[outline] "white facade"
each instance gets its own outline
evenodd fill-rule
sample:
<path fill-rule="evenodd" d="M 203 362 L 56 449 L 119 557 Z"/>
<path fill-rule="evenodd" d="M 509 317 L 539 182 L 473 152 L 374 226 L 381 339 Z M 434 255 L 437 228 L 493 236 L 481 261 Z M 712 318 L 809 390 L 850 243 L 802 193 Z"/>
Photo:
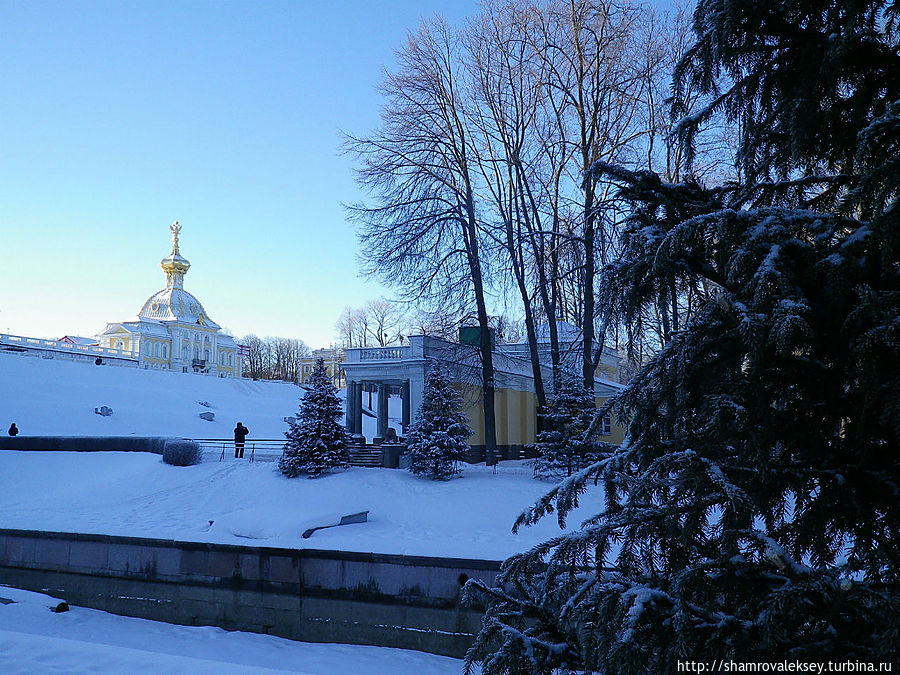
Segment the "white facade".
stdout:
<path fill-rule="evenodd" d="M 159 263 L 166 276 L 166 287 L 150 296 L 143 305 L 136 318 L 120 322 L 109 323 L 98 336 L 100 346 L 133 353 L 142 368 L 202 373 L 224 377 L 241 375 L 241 361 L 237 344 L 232 337 L 222 332 L 220 326 L 210 319 L 199 300 L 183 288 L 184 277 L 191 265 L 180 253 L 177 238 L 181 228 L 177 222 L 171 227 L 173 234 L 172 252 Z"/>

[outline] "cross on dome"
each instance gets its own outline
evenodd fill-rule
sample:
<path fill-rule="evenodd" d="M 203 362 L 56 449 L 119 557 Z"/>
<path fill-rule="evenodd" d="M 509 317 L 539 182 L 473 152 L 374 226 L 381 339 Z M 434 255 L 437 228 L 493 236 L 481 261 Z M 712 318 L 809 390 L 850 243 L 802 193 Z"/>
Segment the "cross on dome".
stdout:
<path fill-rule="evenodd" d="M 172 252 L 173 256 L 179 254 L 179 235 L 182 227 L 176 219 L 173 224 L 169 226 L 172 233 L 173 245 Z"/>
<path fill-rule="evenodd" d="M 159 263 L 166 275 L 166 284 L 167 288 L 183 289 L 183 277 L 190 267 L 189 261 L 180 255 L 179 244 L 179 237 L 182 227 L 177 220 L 168 227 L 172 233 L 172 250 L 170 254 Z"/>

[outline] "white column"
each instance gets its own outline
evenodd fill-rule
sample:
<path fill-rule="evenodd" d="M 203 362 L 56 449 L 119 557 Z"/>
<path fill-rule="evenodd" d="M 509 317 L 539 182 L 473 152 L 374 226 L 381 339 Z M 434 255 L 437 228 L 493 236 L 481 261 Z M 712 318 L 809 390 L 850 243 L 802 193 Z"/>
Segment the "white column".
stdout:
<path fill-rule="evenodd" d="M 389 398 L 388 394 L 389 390 L 388 385 L 383 383 L 379 383 L 378 388 L 377 411 L 377 434 L 379 438 L 384 439 L 386 435 L 388 426 L 388 406 Z"/>
<path fill-rule="evenodd" d="M 410 419 L 411 423 L 415 422 L 417 414 L 422 402 L 424 391 L 424 373 L 419 373 L 413 372 L 410 376 L 409 384 L 410 398 Z"/>

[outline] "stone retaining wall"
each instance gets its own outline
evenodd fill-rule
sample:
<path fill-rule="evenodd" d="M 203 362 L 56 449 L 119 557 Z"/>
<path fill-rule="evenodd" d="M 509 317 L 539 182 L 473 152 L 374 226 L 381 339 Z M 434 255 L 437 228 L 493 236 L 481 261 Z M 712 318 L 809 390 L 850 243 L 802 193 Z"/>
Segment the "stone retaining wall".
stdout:
<path fill-rule="evenodd" d="M 494 561 L 241 546 L 112 536 L 0 529 L 0 583 L 51 594 L 74 604 L 126 615 L 189 625 L 214 625 L 229 629 L 271 634 L 304 641 L 378 645 L 413 649 L 462 657 L 480 626 L 480 613 L 460 607 L 461 586 L 470 577 L 493 583 L 500 565 Z"/>
<path fill-rule="evenodd" d="M 81 452 L 104 451 L 122 451 L 145 452 L 162 455 L 165 443 L 169 437 L 109 436 L 25 436 L 20 435 L 15 437 L 0 436 L 0 450 L 43 451 L 74 451 Z"/>

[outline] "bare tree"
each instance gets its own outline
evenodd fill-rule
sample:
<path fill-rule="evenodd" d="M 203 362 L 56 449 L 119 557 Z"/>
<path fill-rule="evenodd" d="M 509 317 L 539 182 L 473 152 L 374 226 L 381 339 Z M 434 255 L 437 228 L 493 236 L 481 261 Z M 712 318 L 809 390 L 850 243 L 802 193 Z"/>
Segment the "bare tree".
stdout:
<path fill-rule="evenodd" d="M 429 310 L 418 308 L 411 316 L 409 329 L 412 334 L 425 335 L 441 338 L 448 341 L 457 341 L 460 327 L 475 322 L 474 314 L 464 308 L 442 308 L 434 310 Z"/>
<path fill-rule="evenodd" d="M 373 339 L 375 344 L 383 347 L 399 343 L 404 329 L 404 313 L 401 307 L 384 299 L 376 299 L 368 302 L 362 310 L 367 318 L 367 327 L 368 333 Z"/>
<path fill-rule="evenodd" d="M 475 104 L 470 113 L 473 128 L 477 131 L 478 165 L 485 187 L 485 202 L 490 205 L 496 229 L 493 237 L 512 277 L 521 303 L 528 340 L 537 403 L 541 409 L 547 404 L 536 334 L 530 274 L 529 238 L 525 231 L 534 232 L 534 221 L 539 221 L 540 214 L 531 180 L 541 174 L 537 162 L 542 158 L 535 126 L 539 121 L 542 80 L 541 60 L 522 34 L 528 30 L 528 12 L 510 2 L 487 3 L 479 20 L 472 22 L 468 32 L 469 61 Z"/>
<path fill-rule="evenodd" d="M 401 305 L 382 299 L 370 300 L 361 308 L 345 307 L 335 325 L 335 330 L 338 344 L 346 348 L 395 345 L 399 343 L 404 332 L 408 329 L 406 313 Z"/>
<path fill-rule="evenodd" d="M 265 339 L 271 346 L 272 361 L 270 373 L 272 379 L 276 379 L 288 381 L 298 381 L 303 358 L 308 357 L 311 353 L 309 348 L 302 340 L 273 337 Z"/>
<path fill-rule="evenodd" d="M 269 363 L 268 348 L 264 341 L 253 333 L 245 336 L 240 340 L 241 344 L 247 347 L 249 352 L 245 359 L 243 366 L 243 372 L 245 375 L 255 379 L 265 379 Z"/>
<path fill-rule="evenodd" d="M 606 0 L 549 0 L 540 4 L 519 0 L 496 0 L 487 3 L 481 16 L 470 24 L 468 44 L 475 98 L 472 127 L 478 131 L 478 164 L 486 187 L 483 201 L 492 207 L 493 238 L 521 301 L 539 403 L 544 401 L 535 325 L 538 316 L 547 321 L 553 368 L 558 370 L 561 360 L 556 318 L 568 319 L 580 327 L 582 334 L 581 371 L 585 387 L 592 387 L 605 333 L 603 323 L 598 328 L 595 292 L 598 270 L 615 256 L 619 210 L 612 185 L 585 179 L 596 161 L 621 162 L 639 159 L 642 140 L 649 132 L 645 111 L 648 82 L 661 68 L 659 50 L 647 52 L 643 43 L 645 14 L 630 5 Z"/>
<path fill-rule="evenodd" d="M 368 272 L 401 289 L 410 298 L 441 304 L 462 297 L 472 298 L 481 331 L 480 346 L 486 453 L 491 463 L 496 453 L 496 439 L 493 365 L 486 299 L 486 268 L 481 252 L 483 234 L 478 220 L 472 143 L 465 113 L 465 75 L 461 67 L 459 39 L 446 23 L 438 19 L 422 23 L 397 53 L 397 71 L 387 73 L 380 89 L 385 101 L 380 127 L 367 137 L 349 137 L 345 148 L 358 159 L 357 179 L 371 194 L 371 203 L 351 206 L 351 217 L 359 224 Z"/>
<path fill-rule="evenodd" d="M 255 335 L 251 334 L 242 338 L 241 343 L 249 348 L 249 355 L 245 357 L 244 368 L 244 374 L 255 379 L 274 379 L 294 382 L 298 380 L 302 359 L 310 355 L 310 348 L 301 340 L 276 337 L 268 337 L 262 339 Z"/>
<path fill-rule="evenodd" d="M 361 309 L 349 307 L 344 309 L 335 325 L 338 344 L 346 348 L 362 347 L 367 346 L 367 321 L 365 316 Z"/>
<path fill-rule="evenodd" d="M 366 137 L 348 137 L 345 148 L 358 161 L 358 182 L 370 192 L 370 202 L 350 207 L 351 216 L 358 224 L 365 254 L 365 271 L 397 287 L 409 302 L 438 314 L 419 313 L 410 323 L 411 330 L 454 337 L 464 313 L 446 307 L 468 308 L 481 330 L 480 352 L 488 450 L 495 446 L 493 362 L 489 330 L 497 302 L 515 298 L 528 342 L 538 405 L 546 401 L 537 323 L 547 322 L 553 372 L 572 360 L 562 353 L 557 321 L 567 321 L 579 326 L 577 366 L 584 386 L 591 389 L 607 335 L 619 346 L 621 332 L 626 343 L 649 334 L 645 325 L 626 325 L 598 306 L 604 270 L 619 254 L 623 209 L 616 185 L 591 168 L 601 163 L 654 168 L 663 160 L 677 177 L 685 159 L 671 142 L 673 121 L 665 115 L 667 78 L 685 41 L 684 13 L 675 22 L 624 0 L 486 0 L 481 13 L 457 33 L 440 20 L 423 23 L 398 53 L 396 70 L 386 74 L 381 90 L 385 101 L 380 128 Z M 370 307 L 359 313 L 348 308 L 336 327 L 344 344 L 389 344 L 395 334 Z M 663 289 L 655 315 L 645 319 L 662 336 L 675 331 L 696 302 L 695 289 Z"/>
<path fill-rule="evenodd" d="M 541 63 L 540 123 L 536 125 L 543 145 L 544 159 L 549 162 L 541 185 L 546 198 L 545 223 L 539 232 L 550 239 L 541 241 L 532 235 L 531 251 L 544 272 L 538 275 L 542 312 L 549 326 L 555 366 L 559 357 L 555 322 L 557 317 L 574 319 L 583 333 L 582 374 L 586 387 L 592 387 L 598 351 L 595 326 L 596 311 L 594 295 L 597 270 L 614 254 L 616 211 L 609 202 L 610 194 L 594 182 L 585 180 L 589 168 L 598 160 L 625 161 L 635 156 L 635 140 L 647 132 L 637 115 L 644 93 L 641 62 L 636 53 L 636 32 L 642 13 L 627 4 L 603 0 L 551 0 L 531 8 L 529 29 L 523 33 Z"/>

